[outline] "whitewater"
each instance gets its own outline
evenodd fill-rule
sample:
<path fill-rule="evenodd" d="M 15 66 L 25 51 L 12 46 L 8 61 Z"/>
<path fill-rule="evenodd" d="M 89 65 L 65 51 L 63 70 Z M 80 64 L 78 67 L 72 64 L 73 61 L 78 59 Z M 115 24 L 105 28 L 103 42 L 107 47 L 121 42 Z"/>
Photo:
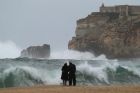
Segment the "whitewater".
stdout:
<path fill-rule="evenodd" d="M 31 86 L 42 85 L 60 85 L 62 84 L 61 75 L 61 69 L 64 63 L 70 61 L 75 64 L 76 64 L 77 69 L 76 73 L 77 81 L 77 85 L 130 85 L 128 84 L 135 85 L 140 84 L 140 64 L 139 59 L 119 60 L 113 59 L 115 60 L 110 60 L 108 59 L 103 55 L 96 57 L 92 54 L 88 52 L 82 52 L 66 50 L 61 52 L 52 52 L 50 58 L 48 59 L 38 59 L 20 58 L 18 57 L 20 52 L 20 48 L 17 47 L 14 43 L 10 42 L 8 42 L 4 43 L 0 42 L 0 49 L 3 50 L 0 54 L 0 88 L 11 87 Z"/>
<path fill-rule="evenodd" d="M 65 62 L 71 61 L 72 63 L 76 64 L 77 70 L 76 74 L 77 78 L 77 84 L 80 85 L 106 85 L 131 84 L 140 84 L 140 65 L 139 61 L 135 60 L 135 63 L 133 59 L 133 61 L 126 61 L 106 60 L 85 60 L 65 59 L 35 59 L 21 58 L 18 58 L 14 59 L 1 59 L 0 62 L 0 86 L 1 88 L 8 87 L 30 86 L 41 85 L 61 85 L 62 82 L 60 78 L 61 76 L 61 68 Z"/>

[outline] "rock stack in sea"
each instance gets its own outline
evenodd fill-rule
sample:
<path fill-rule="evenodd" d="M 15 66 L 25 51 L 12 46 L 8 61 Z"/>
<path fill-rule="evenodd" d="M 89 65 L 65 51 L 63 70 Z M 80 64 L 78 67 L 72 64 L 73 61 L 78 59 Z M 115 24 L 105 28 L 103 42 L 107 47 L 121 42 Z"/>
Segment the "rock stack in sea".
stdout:
<path fill-rule="evenodd" d="M 33 58 L 49 58 L 50 56 L 50 46 L 51 45 L 45 44 L 41 46 L 31 46 L 26 49 L 22 50 L 21 55 L 20 57 L 24 57 Z"/>

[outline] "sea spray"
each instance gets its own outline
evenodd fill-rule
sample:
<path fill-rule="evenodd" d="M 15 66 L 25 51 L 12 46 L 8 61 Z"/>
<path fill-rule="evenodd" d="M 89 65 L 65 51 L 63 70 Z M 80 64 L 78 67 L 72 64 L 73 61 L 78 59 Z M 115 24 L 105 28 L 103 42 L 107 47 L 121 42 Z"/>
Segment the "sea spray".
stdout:
<path fill-rule="evenodd" d="M 82 52 L 71 50 L 62 50 L 64 51 L 51 52 L 51 55 L 49 59 L 68 59 L 83 60 L 108 60 L 105 55 L 101 55 L 97 57 L 93 56 L 95 55 L 89 52 Z M 7 41 L 3 42 L 0 41 L 0 51 L 1 51 L 0 55 L 0 59 L 7 58 L 15 58 L 20 57 L 20 54 L 21 50 L 15 43 L 11 41 Z"/>
<path fill-rule="evenodd" d="M 14 42 L 10 41 L 6 41 L 4 42 L 0 41 L 0 59 L 5 58 L 15 58 L 20 56 L 20 52 L 21 50 Z"/>
<path fill-rule="evenodd" d="M 95 57 L 92 53 L 88 52 L 81 52 L 73 50 L 63 50 L 65 51 L 52 52 L 50 58 L 51 59 L 69 59 L 82 60 L 108 60 L 105 55 L 101 55 L 97 57 Z"/>

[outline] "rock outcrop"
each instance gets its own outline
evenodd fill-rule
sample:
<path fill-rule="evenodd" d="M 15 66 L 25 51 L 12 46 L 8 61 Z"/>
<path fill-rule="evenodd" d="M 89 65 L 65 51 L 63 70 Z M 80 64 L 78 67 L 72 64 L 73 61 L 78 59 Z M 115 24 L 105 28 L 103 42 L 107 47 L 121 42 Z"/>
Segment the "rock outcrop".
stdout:
<path fill-rule="evenodd" d="M 23 57 L 34 58 L 48 58 L 50 55 L 50 45 L 46 44 L 45 44 L 41 46 L 31 46 L 26 49 L 25 49 L 21 52 L 21 56 L 19 57 Z"/>
<path fill-rule="evenodd" d="M 74 50 L 84 51 L 88 51 L 95 54 L 97 56 L 101 54 L 105 54 L 107 57 L 108 58 L 133 58 L 140 57 L 140 15 L 136 15 L 122 16 L 116 13 L 108 13 L 94 12 L 86 17 L 77 21 L 76 34 L 76 36 L 72 38 L 73 39 L 69 41 L 68 48 Z"/>

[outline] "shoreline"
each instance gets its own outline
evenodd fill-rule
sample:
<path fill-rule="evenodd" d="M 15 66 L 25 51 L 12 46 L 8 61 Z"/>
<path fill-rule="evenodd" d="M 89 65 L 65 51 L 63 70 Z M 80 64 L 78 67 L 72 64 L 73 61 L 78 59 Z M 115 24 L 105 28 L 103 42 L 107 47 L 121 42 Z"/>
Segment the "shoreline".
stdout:
<path fill-rule="evenodd" d="M 49 85 L 47 86 L 41 86 L 25 87 L 20 87 L 4 88 L 0 88 L 0 93 L 140 93 L 140 85 L 132 85 L 134 86 L 130 85 L 125 85 L 119 86 L 121 85 L 105 86 L 100 85 L 102 86 L 70 86 L 54 85 Z"/>

